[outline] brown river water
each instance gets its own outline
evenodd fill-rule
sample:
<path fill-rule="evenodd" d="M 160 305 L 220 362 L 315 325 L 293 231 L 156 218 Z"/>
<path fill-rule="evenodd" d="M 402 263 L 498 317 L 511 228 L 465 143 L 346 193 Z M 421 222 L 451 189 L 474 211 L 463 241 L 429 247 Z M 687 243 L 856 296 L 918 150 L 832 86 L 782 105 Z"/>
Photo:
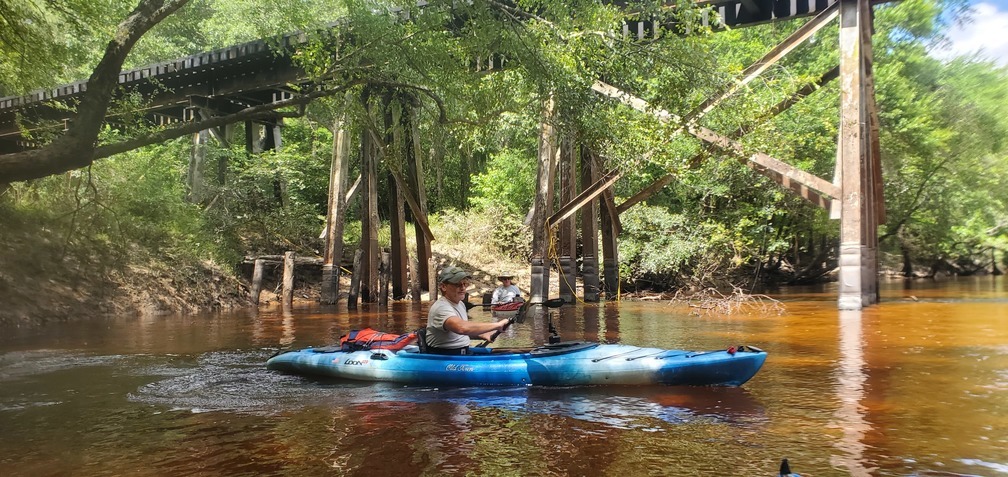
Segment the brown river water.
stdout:
<path fill-rule="evenodd" d="M 313 308 L 190 316 L 124 317 L 98 322 L 53 325 L 41 328 L 0 330 L 0 476 L 352 475 L 593 475 L 772 476 L 784 457 L 801 476 L 885 475 L 942 476 L 1008 476 L 1008 282 L 999 276 L 942 281 L 884 282 L 881 303 L 859 312 L 838 312 L 835 288 L 781 291 L 782 312 L 757 311 L 729 316 L 694 316 L 688 309 L 659 302 L 630 302 L 564 307 L 554 319 L 563 338 L 684 349 L 719 349 L 744 343 L 768 350 L 769 359 L 753 380 L 738 388 L 674 387 L 444 388 L 313 380 L 265 370 L 264 361 L 279 348 L 330 344 L 350 329 L 367 326 L 397 332 L 415 329 L 425 320 L 426 307 L 398 304 L 390 311 Z M 542 343 L 546 333 L 541 318 L 512 327 L 495 345 L 526 346 Z M 472 320 L 488 320 L 488 312 L 473 310 Z"/>

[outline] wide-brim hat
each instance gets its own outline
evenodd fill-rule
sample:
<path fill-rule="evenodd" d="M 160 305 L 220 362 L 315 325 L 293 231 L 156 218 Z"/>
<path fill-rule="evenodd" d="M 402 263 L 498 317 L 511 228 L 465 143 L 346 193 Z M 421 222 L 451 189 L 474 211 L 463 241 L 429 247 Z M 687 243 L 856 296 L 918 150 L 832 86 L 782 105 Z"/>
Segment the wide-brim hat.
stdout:
<path fill-rule="evenodd" d="M 509 280 L 514 278 L 514 276 L 509 274 L 501 274 L 497 276 L 497 278 L 499 281 L 503 281 L 505 279 L 509 279 Z"/>
<path fill-rule="evenodd" d="M 438 274 L 437 281 L 441 283 L 458 284 L 466 279 L 472 278 L 472 275 L 468 272 L 461 268 L 456 266 L 449 266 L 442 269 Z"/>

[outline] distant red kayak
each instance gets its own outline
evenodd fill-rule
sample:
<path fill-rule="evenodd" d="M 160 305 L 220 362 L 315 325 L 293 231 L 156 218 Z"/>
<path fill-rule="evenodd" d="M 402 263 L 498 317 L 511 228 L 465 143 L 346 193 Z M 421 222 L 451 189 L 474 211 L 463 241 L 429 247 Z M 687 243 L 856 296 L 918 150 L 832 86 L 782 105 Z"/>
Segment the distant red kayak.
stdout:
<path fill-rule="evenodd" d="M 491 308 L 492 311 L 515 311 L 519 309 L 525 302 L 511 302 L 511 303 L 492 305 Z"/>

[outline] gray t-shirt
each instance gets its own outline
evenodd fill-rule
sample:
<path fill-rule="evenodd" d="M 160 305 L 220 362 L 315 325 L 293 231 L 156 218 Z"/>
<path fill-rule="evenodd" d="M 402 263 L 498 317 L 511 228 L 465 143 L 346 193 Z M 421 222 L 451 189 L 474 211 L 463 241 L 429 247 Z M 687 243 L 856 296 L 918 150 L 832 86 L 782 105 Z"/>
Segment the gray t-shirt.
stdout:
<path fill-rule="evenodd" d="M 434 347 L 452 349 L 467 347 L 470 343 L 470 337 L 449 331 L 444 328 L 445 321 L 452 317 L 458 317 L 463 320 L 468 321 L 465 305 L 461 302 L 453 305 L 448 299 L 442 296 L 431 305 L 428 315 L 428 322 L 426 330 L 427 344 Z"/>

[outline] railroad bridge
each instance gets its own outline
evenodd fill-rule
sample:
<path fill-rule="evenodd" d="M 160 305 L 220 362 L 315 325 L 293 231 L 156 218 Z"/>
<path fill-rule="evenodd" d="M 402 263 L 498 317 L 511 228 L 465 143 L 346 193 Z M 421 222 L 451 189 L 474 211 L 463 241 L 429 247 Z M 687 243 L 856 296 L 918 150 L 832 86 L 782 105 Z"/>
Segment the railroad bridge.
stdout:
<path fill-rule="evenodd" d="M 684 115 L 657 109 L 631 92 L 596 80 L 593 91 L 664 121 L 682 126 L 681 131 L 731 154 L 789 190 L 824 209 L 840 222 L 839 309 L 857 309 L 878 302 L 878 226 L 885 218 L 872 68 L 872 1 L 866 0 L 714 0 L 710 2 L 723 25 L 739 27 L 798 17 L 812 17 L 787 38 L 742 72 L 734 88 L 712 97 Z M 840 128 L 835 176 L 828 181 L 766 154 L 744 149 L 737 136 L 721 134 L 700 125 L 698 120 L 836 18 L 839 22 L 839 64 L 823 73 L 819 83 L 840 80 Z M 537 191 L 531 225 L 533 230 L 532 301 L 544 300 L 549 291 L 548 235 L 558 231 L 561 297 L 573 302 L 577 270 L 575 213 L 582 213 L 582 237 L 603 237 L 601 255 L 594 240 L 584 240 L 582 249 L 584 301 L 598 301 L 601 294 L 613 294 L 619 279 L 616 243 L 620 229 L 619 215 L 674 180 L 672 174 L 659 179 L 618 205 L 610 189 L 620 177 L 618 170 L 603 171 L 589 150 L 577 151 L 550 126 L 551 105 L 547 104 L 541 129 Z M 123 72 L 118 76 L 121 90 L 141 95 L 148 101 L 144 114 L 153 123 L 166 125 L 223 117 L 253 108 L 282 105 L 297 97 L 306 77 L 288 53 L 306 38 L 300 33 L 267 40 L 259 40 Z M 363 200 L 362 239 L 354 275 L 365 301 L 386 300 L 387 294 L 378 294 L 379 265 L 376 161 L 380 161 L 376 138 L 364 133 L 360 139 L 362 173 L 353 187 L 347 187 L 350 140 L 348 126 L 336 131 L 324 265 L 323 302 L 335 302 L 339 259 L 342 255 L 342 223 L 347 202 L 358 190 Z M 404 125 L 387 139 L 405 145 L 407 172 L 391 172 L 391 197 L 398 205 L 391 208 L 392 250 L 389 262 L 393 297 L 406 296 L 407 266 L 404 209 L 409 205 L 417 232 L 416 289 L 435 291 L 430 243 L 435 238 L 428 228 L 423 171 L 416 134 L 407 110 L 404 117 L 390 123 Z M 0 98 L 0 155 L 37 147 L 23 136 L 19 118 L 33 122 L 72 121 L 59 105 L 74 101 L 86 91 L 87 83 L 83 81 L 15 97 Z M 251 151 L 281 147 L 281 116 L 245 122 L 245 146 Z M 622 33 L 642 38 L 658 34 L 663 26 L 645 21 L 626 21 Z M 224 141 L 233 140 L 227 125 L 193 134 L 197 145 L 212 136 Z M 814 84 L 775 108 L 779 113 L 813 91 Z M 559 178 L 560 209 L 553 211 L 554 183 Z M 485 68 L 500 67 L 491 60 Z"/>

